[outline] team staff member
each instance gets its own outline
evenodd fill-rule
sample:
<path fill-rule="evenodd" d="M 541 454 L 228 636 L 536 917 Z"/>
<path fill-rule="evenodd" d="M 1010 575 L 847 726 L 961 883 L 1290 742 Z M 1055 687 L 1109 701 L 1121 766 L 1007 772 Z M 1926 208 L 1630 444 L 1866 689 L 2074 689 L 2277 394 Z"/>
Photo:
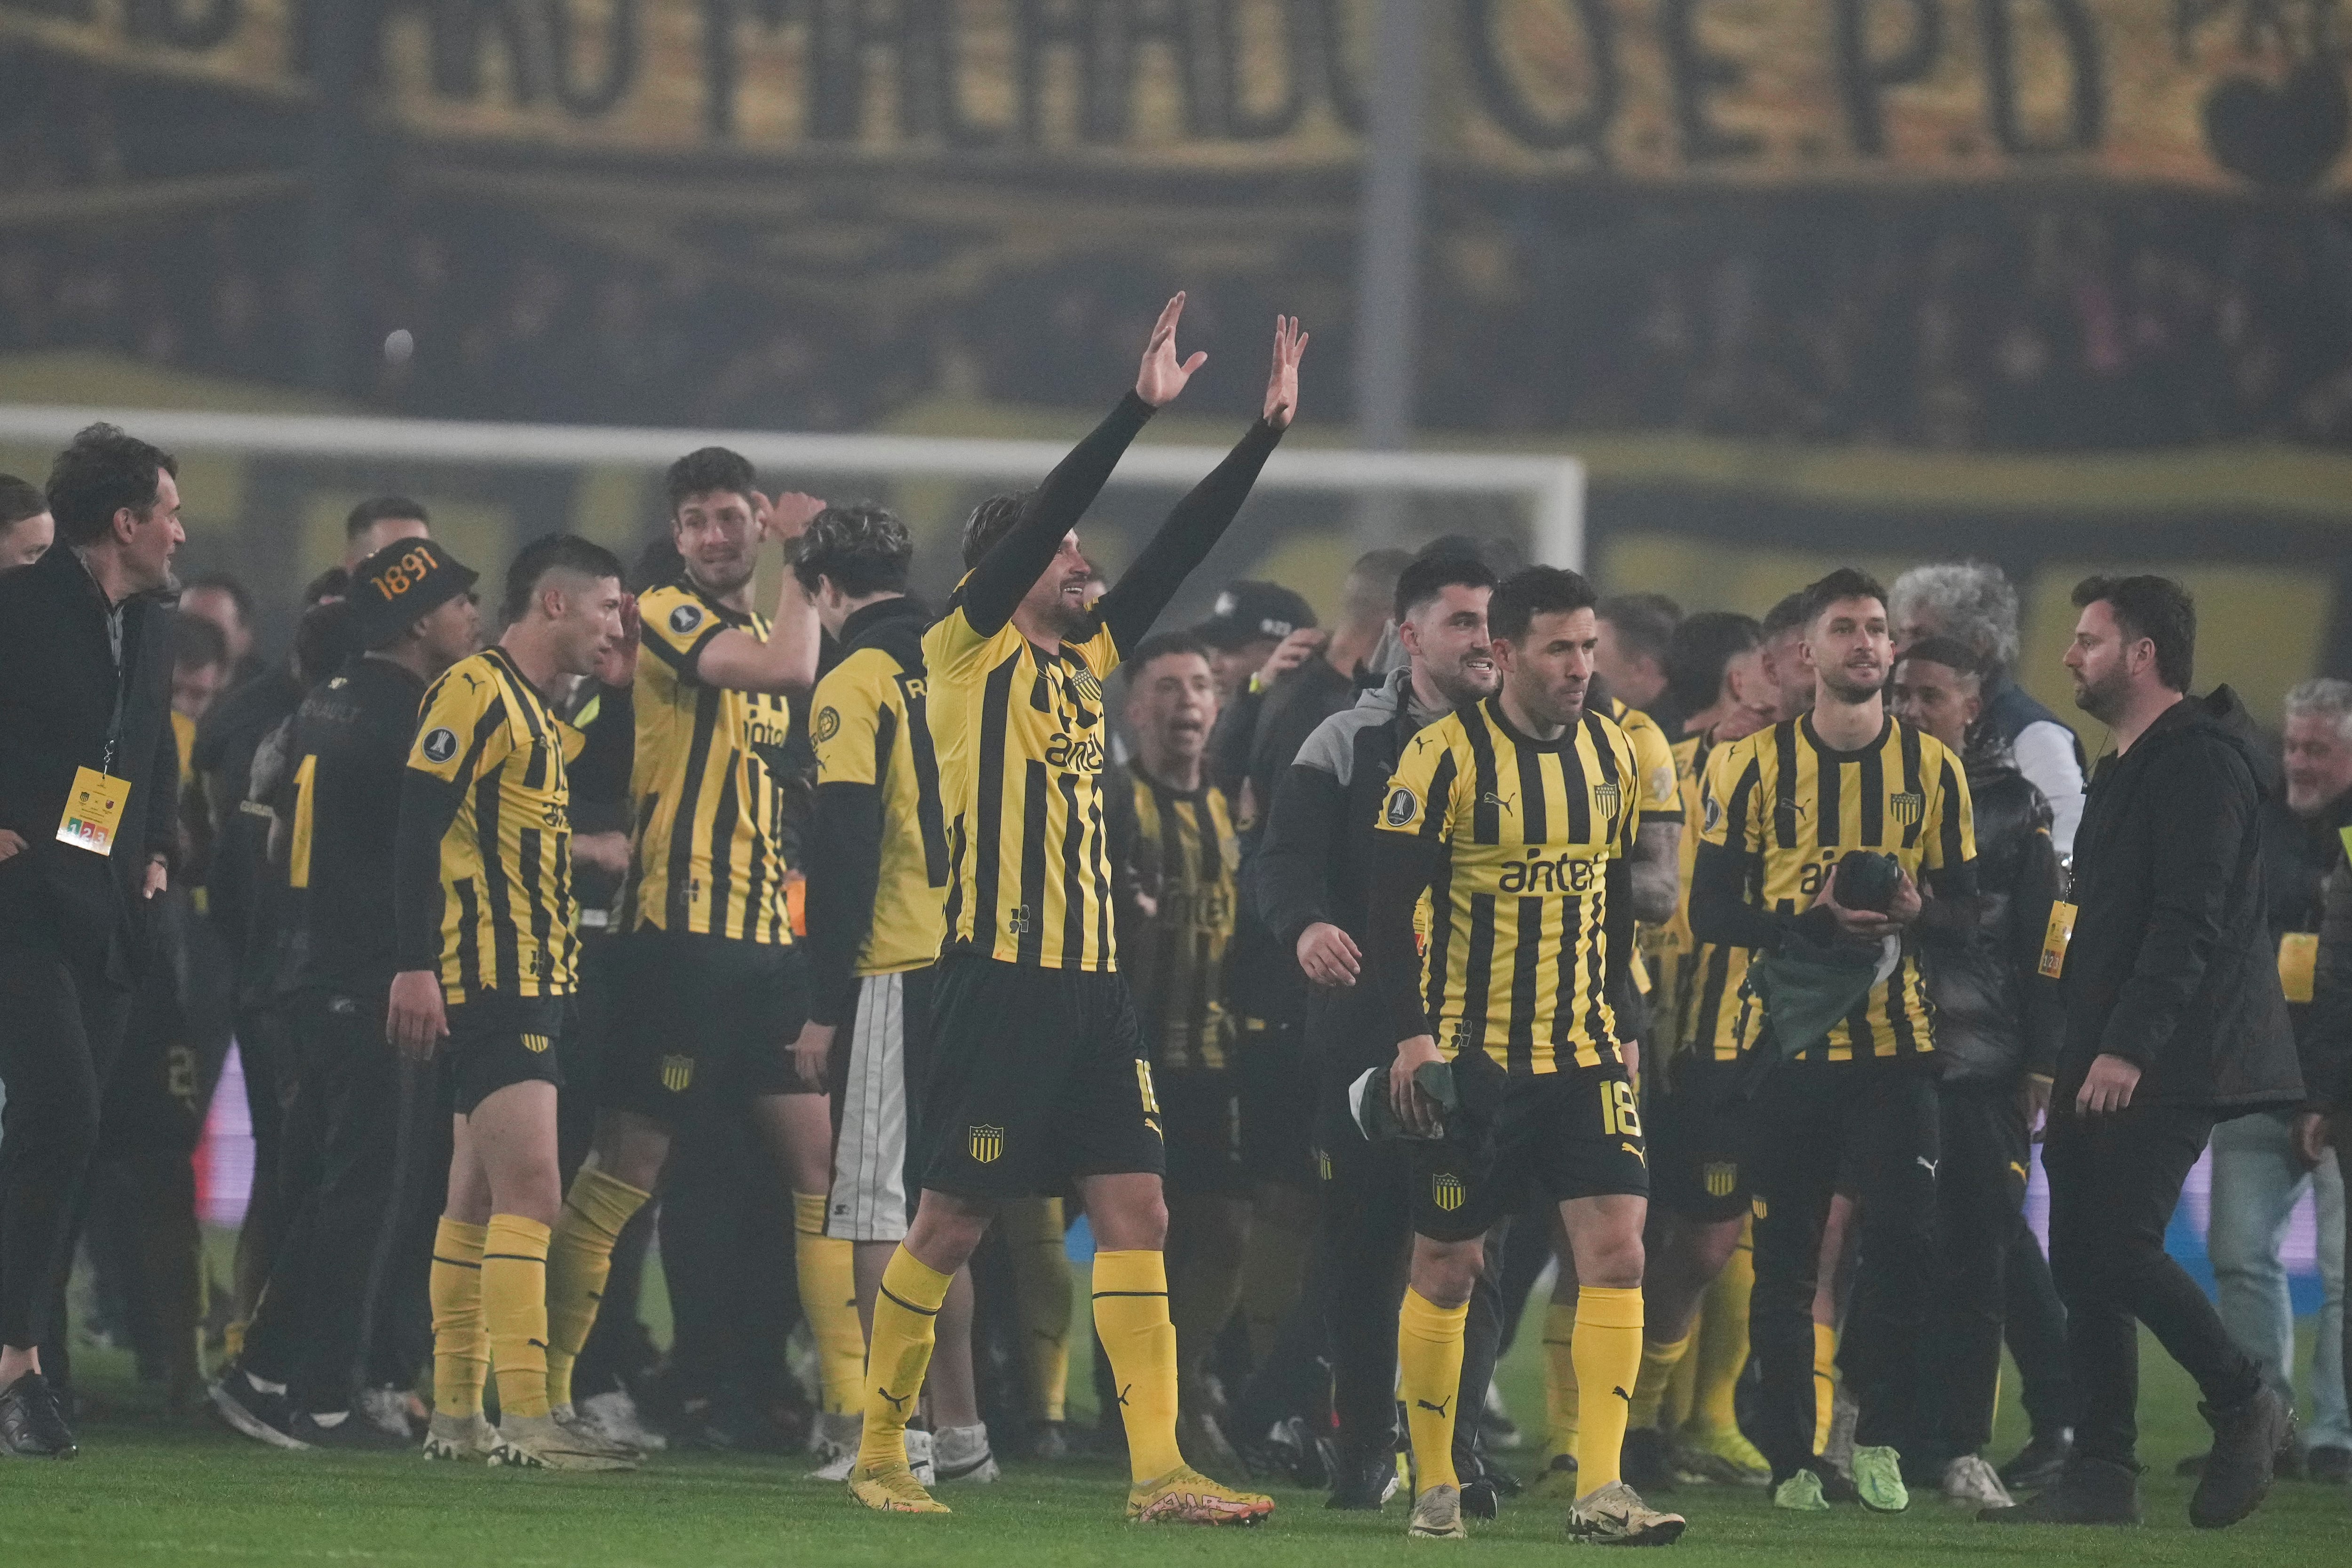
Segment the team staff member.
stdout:
<path fill-rule="evenodd" d="M 843 654 L 811 698 L 818 782 L 806 844 L 810 1014 L 793 1047 L 803 1081 L 832 1086 L 835 1138 L 824 1233 L 852 1247 L 860 1334 L 871 1319 L 885 1267 L 906 1231 L 919 1179 L 908 1113 L 928 1075 L 934 971 L 942 936 L 949 860 L 920 637 L 931 616 L 906 590 L 914 548 L 904 524 L 884 508 L 866 502 L 825 509 L 793 545 L 793 569 Z M 934 1472 L 940 1479 L 992 1481 L 999 1473 L 977 1405 L 971 1350 L 971 1282 L 961 1269 L 939 1318 L 940 1344 L 928 1378 Z M 854 1410 L 818 1413 L 819 1479 L 844 1480 L 855 1460 L 863 1416 Z"/>
<path fill-rule="evenodd" d="M 1885 713 L 1883 691 L 1893 658 L 1883 590 L 1864 573 L 1842 568 L 1808 588 L 1803 651 L 1817 682 L 1811 712 L 1718 749 L 1703 784 L 1701 843 L 1694 867 L 1689 921 L 1696 941 L 1756 951 L 1779 950 L 1791 936 L 1877 945 L 1880 971 L 1862 1000 L 1821 1039 L 1785 1059 L 1760 1008 L 1740 1007 L 1738 1045 L 1771 1061 L 1749 1112 L 1746 1162 L 1755 1224 L 1751 1342 L 1765 1396 L 1759 1442 L 1772 1468 L 1776 1506 L 1807 1512 L 1827 1509 L 1817 1454 L 1827 1422 L 1815 1385 L 1817 1335 L 1811 1315 L 1824 1227 L 1842 1168 L 1858 1171 L 1870 1200 L 1861 1207 L 1866 1284 L 1884 1322 L 1909 1326 L 1924 1320 L 1930 1305 L 1937 1138 L 1932 1012 L 1919 964 L 1902 934 L 1920 911 L 1919 879 L 1942 899 L 1973 898 L 1975 850 L 1961 763 L 1938 742 Z M 1885 1512 L 1908 1506 L 1893 1437 L 1914 1429 L 1923 1347 L 1906 1331 L 1868 1338 L 1866 1356 L 1849 1352 L 1863 1405 L 1853 1480 L 1864 1506 Z M 1838 904 L 1834 867 L 1856 848 L 1893 856 L 1902 868 L 1900 889 L 1885 914 Z"/>
<path fill-rule="evenodd" d="M 2059 1483 L 2020 1508 L 1986 1510 L 1988 1520 L 2087 1523 L 2137 1521 L 2137 1319 L 2198 1383 L 2216 1437 L 2189 1510 L 2198 1527 L 2227 1527 L 2257 1508 L 2273 1482 L 2274 1454 L 2293 1431 L 2293 1414 L 2231 1338 L 2212 1302 L 2163 1247 L 2182 1183 L 2219 1120 L 2302 1101 L 2291 1023 L 2263 904 L 2260 807 L 2278 788 L 2277 764 L 2232 690 L 2190 699 L 2196 616 L 2188 593 L 2163 577 L 2086 578 L 2073 595 L 2081 613 L 2066 656 L 2080 708 L 2108 725 L 2117 749 L 2095 766 L 2075 845 L 2072 940 L 2049 942 L 2064 994 L 2065 1033 L 2043 1158 L 2051 1186 L 2051 1266 L 2068 1313 L 2068 1349 L 2084 1408 L 2073 1456 Z"/>
<path fill-rule="evenodd" d="M 315 1150 L 319 1178 L 291 1216 L 239 1356 L 211 1390 L 214 1405 L 238 1432 L 279 1447 L 387 1447 L 404 1444 L 366 1419 L 351 1420 L 353 1373 L 381 1269 L 375 1258 L 402 1207 L 394 1183 L 401 1137 L 402 1077 L 385 1035 L 385 1015 L 395 966 L 394 878 L 403 777 L 428 685 L 479 647 L 474 573 L 429 540 L 409 540 L 388 546 L 358 567 L 348 603 L 356 635 L 367 650 L 310 691 L 294 719 L 272 856 L 302 899 L 308 933 L 294 1009 L 302 1081 L 294 1141 Z"/>
<path fill-rule="evenodd" d="M 395 973 L 390 984 L 387 1035 L 404 1054 L 423 1059 L 440 1052 L 445 1096 L 455 1113 L 447 1205 L 432 1248 L 436 1401 L 427 1455 L 531 1468 L 611 1470 L 634 1462 L 596 1435 L 552 1417 L 547 1386 L 549 1237 L 561 1202 L 554 1044 L 576 984 L 578 905 L 573 893 L 567 770 L 582 737 L 556 719 L 545 694 L 568 674 L 625 684 L 635 651 L 619 562 L 601 547 L 572 535 L 549 535 L 525 547 L 507 574 L 507 628 L 495 647 L 453 665 L 425 693 L 402 784 L 394 864 Z M 496 1362 L 502 1420 L 493 1431 L 480 1411 L 485 1373 Z"/>
<path fill-rule="evenodd" d="M 1488 622 L 1500 683 L 1495 698 L 1442 719 L 1408 742 L 1382 807 L 1370 865 L 1370 927 L 1365 956 L 1391 1003 L 1398 1048 L 1387 1080 L 1400 1120 L 1423 1141 L 1412 1144 L 1412 1255 L 1399 1329 L 1401 1386 L 1419 1483 L 1409 1535 L 1455 1539 L 1465 1533 L 1452 1456 L 1466 1314 L 1486 1232 L 1533 1184 L 1558 1208 L 1580 1282 L 1574 1345 L 1580 1388 L 1630 1390 L 1640 1363 L 1642 1236 L 1647 1185 L 1641 1122 L 1610 992 L 1633 958 L 1633 866 L 1643 785 L 1633 745 L 1618 725 L 1585 705 L 1600 637 L 1591 586 L 1575 573 L 1538 565 L 1517 574 L 1495 590 Z M 1680 1537 L 1684 1520 L 1648 1509 L 1618 1475 L 1626 1405 L 1596 1398 L 1579 1428 L 1578 1473 L 1585 1491 L 1569 1510 L 1570 1537 L 1605 1544 L 1667 1544 Z M 1460 1107 L 1448 1113 L 1424 1093 L 1415 1073 L 1447 1060 Z M 1419 953 L 1413 912 L 1425 894 L 1432 901 L 1427 954 Z"/>
<path fill-rule="evenodd" d="M 920 1119 L 929 1149 L 918 1215 L 886 1272 L 875 1317 L 861 1451 L 850 1485 L 861 1503 L 888 1510 L 940 1510 L 908 1469 L 900 1433 L 930 1356 L 933 1318 L 1002 1202 L 1076 1181 L 1099 1246 L 1093 1274 L 1095 1321 L 1123 1398 L 1132 1479 L 1127 1512 L 1139 1521 L 1254 1521 L 1272 1510 L 1270 1500 L 1217 1485 L 1186 1466 L 1175 1442 L 1177 1349 L 1168 1310 L 1159 1112 L 1131 998 L 1118 967 L 1101 778 L 1108 736 L 1102 680 L 1146 631 L 1234 518 L 1295 411 L 1303 337 L 1293 320 L 1278 323 L 1262 418 L 1223 463 L 1183 500 L 1118 584 L 1089 606 L 1087 564 L 1072 529 L 1150 414 L 1179 394 L 1206 356 L 1180 360 L 1173 342 L 1183 296 L 1162 310 L 1130 396 L 1030 495 L 984 501 L 965 528 L 966 580 L 923 643 L 954 870 L 938 1003 L 939 1055 Z"/>
<path fill-rule="evenodd" d="M 178 830 L 178 760 L 169 724 L 173 658 L 172 612 L 156 595 L 171 587 L 171 558 L 183 539 L 173 458 L 110 425 L 84 428 L 55 461 L 47 489 L 58 546 L 0 580 L 0 1085 L 6 1096 L 0 1142 L 0 1453 L 69 1458 L 79 1450 L 41 1369 L 38 1346 L 63 1334 L 56 1318 L 79 1188 L 95 1148 L 103 1090 L 123 1038 L 146 901 L 164 889 Z"/>

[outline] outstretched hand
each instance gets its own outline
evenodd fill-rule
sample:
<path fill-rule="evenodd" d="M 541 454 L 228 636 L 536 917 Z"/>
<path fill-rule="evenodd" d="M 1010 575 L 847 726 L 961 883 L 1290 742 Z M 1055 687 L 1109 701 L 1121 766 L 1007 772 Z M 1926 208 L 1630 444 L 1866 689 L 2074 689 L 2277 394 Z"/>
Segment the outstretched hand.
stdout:
<path fill-rule="evenodd" d="M 1188 359 L 1180 361 L 1174 342 L 1175 333 L 1187 297 L 1181 291 L 1169 300 L 1157 321 L 1141 363 L 1135 389 L 1139 397 L 1156 409 L 1173 400 L 1207 360 L 1206 352 L 1196 352 Z"/>
<path fill-rule="evenodd" d="M 761 539 L 772 539 L 788 542 L 798 538 L 825 508 L 826 502 L 822 499 L 800 492 L 779 492 L 772 501 L 755 490 L 752 496 L 757 527 Z"/>
<path fill-rule="evenodd" d="M 1309 337 L 1300 330 L 1298 319 L 1277 316 L 1271 372 L 1263 411 L 1264 419 L 1276 430 L 1286 429 L 1295 416 L 1298 401 L 1298 366 Z"/>

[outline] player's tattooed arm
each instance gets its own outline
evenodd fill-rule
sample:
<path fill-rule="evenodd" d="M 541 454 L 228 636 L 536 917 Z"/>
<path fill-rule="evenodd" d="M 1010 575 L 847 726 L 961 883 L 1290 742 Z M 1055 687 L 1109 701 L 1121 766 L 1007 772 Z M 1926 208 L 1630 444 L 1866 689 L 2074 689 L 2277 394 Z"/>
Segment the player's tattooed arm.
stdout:
<path fill-rule="evenodd" d="M 1645 822 L 1639 826 L 1628 880 L 1628 900 L 1633 919 L 1653 924 L 1664 924 L 1673 920 L 1680 891 L 1679 847 L 1683 828 L 1680 823 Z"/>

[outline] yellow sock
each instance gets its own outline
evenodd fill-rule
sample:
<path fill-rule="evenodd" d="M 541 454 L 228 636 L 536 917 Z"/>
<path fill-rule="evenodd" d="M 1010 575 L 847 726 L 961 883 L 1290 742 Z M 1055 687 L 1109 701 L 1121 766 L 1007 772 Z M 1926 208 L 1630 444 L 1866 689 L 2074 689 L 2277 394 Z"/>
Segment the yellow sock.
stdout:
<path fill-rule="evenodd" d="M 1450 1308 L 1435 1305 L 1409 1285 L 1404 1294 L 1398 1330 L 1400 1395 L 1404 1405 L 1419 1492 L 1435 1486 L 1460 1484 L 1452 1457 L 1464 1354 L 1467 1302 Z"/>
<path fill-rule="evenodd" d="M 499 1392 L 501 1417 L 544 1417 L 549 1412 L 546 1370 L 548 1329 L 547 1260 L 551 1234 L 550 1226 L 520 1215 L 494 1213 L 486 1230 L 480 1278 L 482 1308 Z"/>
<path fill-rule="evenodd" d="M 831 1415 L 856 1410 L 863 1394 L 866 1345 L 855 1299 L 854 1249 L 851 1241 L 825 1236 L 826 1194 L 793 1193 L 795 1218 L 795 1262 L 802 1309 L 808 1321 L 818 1353 L 823 1409 Z"/>
<path fill-rule="evenodd" d="M 460 1418 L 479 1415 L 489 1363 L 489 1342 L 483 1312 L 482 1261 L 487 1228 L 459 1222 L 445 1216 L 438 1222 L 428 1283 L 434 1338 L 434 1382 L 436 1412 Z"/>
<path fill-rule="evenodd" d="M 1695 1404 L 1695 1392 L 1700 1358 L 1696 1351 L 1704 1344 L 1705 1327 L 1703 1315 L 1693 1324 L 1692 1349 L 1677 1362 L 1667 1383 L 1656 1423 L 1662 1431 L 1675 1432 L 1682 1430 L 1690 1421 Z"/>
<path fill-rule="evenodd" d="M 1754 1281 L 1751 1217 L 1744 1226 L 1740 1241 L 1704 1299 L 1696 1361 L 1697 1371 L 1691 1423 L 1706 1431 L 1737 1430 L 1736 1392 L 1749 1355 L 1749 1299 Z"/>
<path fill-rule="evenodd" d="M 1095 1259 L 1091 1291 L 1095 1325 L 1110 1363 L 1129 1442 L 1132 1478 L 1139 1481 L 1155 1479 L 1183 1464 L 1175 1436 L 1178 1398 L 1177 1336 L 1169 1311 L 1164 1256 L 1157 1250 L 1097 1251 Z"/>
<path fill-rule="evenodd" d="M 924 1381 L 934 1349 L 937 1316 L 946 1298 L 952 1277 L 922 1264 L 901 1245 L 893 1254 L 886 1268 L 874 1307 L 872 1344 L 867 1361 L 858 1463 L 862 1467 L 905 1467 L 904 1431 Z"/>
<path fill-rule="evenodd" d="M 1580 1287 L 1572 1351 L 1580 1386 L 1595 1389 L 1594 1409 L 1583 1415 L 1574 1450 L 1578 1463 L 1577 1488 L 1581 1496 L 1619 1480 L 1622 1448 L 1631 1405 L 1631 1389 L 1637 1377 L 1642 1359 L 1643 1300 L 1639 1289 L 1584 1286 Z"/>
<path fill-rule="evenodd" d="M 1035 1420 L 1058 1423 L 1065 1419 L 1068 1365 L 1068 1342 L 1073 1315 L 1071 1269 L 1066 1251 L 1063 1201 L 1058 1197 L 1023 1199 L 1004 1205 L 997 1224 L 1012 1258 L 1029 1412 Z"/>
<path fill-rule="evenodd" d="M 1554 1300 L 1546 1310 L 1543 1342 L 1545 1350 L 1545 1384 L 1549 1452 L 1553 1455 L 1574 1454 L 1580 1415 L 1579 1384 L 1572 1354 L 1573 1332 L 1577 1311 L 1575 1304 Z"/>
<path fill-rule="evenodd" d="M 1687 1331 L 1681 1340 L 1666 1342 L 1643 1338 L 1639 1374 L 1632 1394 L 1629 1422 L 1634 1427 L 1660 1427 L 1662 1405 L 1672 1381 L 1692 1344 L 1695 1334 Z"/>
<path fill-rule="evenodd" d="M 621 1181 L 590 1163 L 579 1169 L 549 1243 L 546 1291 L 549 1330 L 546 1354 L 548 1398 L 552 1407 L 572 1405 L 572 1367 L 593 1328 L 609 1276 L 614 1248 L 623 1228 L 648 1199 L 648 1193 Z"/>
<path fill-rule="evenodd" d="M 1814 1323 L 1813 1328 L 1814 1348 L 1813 1383 L 1815 1401 L 1815 1415 L 1812 1451 L 1817 1456 L 1825 1451 L 1832 1433 L 1837 1381 L 1836 1358 L 1838 1341 L 1837 1330 L 1832 1325 Z"/>

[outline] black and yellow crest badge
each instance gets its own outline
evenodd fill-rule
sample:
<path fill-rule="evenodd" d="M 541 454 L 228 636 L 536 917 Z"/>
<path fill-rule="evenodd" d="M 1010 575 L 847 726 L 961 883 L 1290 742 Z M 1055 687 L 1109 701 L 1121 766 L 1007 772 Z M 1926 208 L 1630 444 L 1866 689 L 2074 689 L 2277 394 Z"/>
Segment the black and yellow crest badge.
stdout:
<path fill-rule="evenodd" d="M 533 1034 L 526 1033 L 520 1037 L 521 1045 L 525 1050 L 533 1054 L 542 1054 L 551 1048 L 551 1037 L 543 1034 Z"/>
<path fill-rule="evenodd" d="M 678 1054 L 664 1056 L 661 1064 L 661 1080 L 665 1089 L 671 1093 L 683 1093 L 690 1087 L 695 1065 L 693 1057 Z"/>
<path fill-rule="evenodd" d="M 1000 1126 L 983 1124 L 971 1126 L 968 1131 L 970 1154 L 975 1162 L 983 1164 L 992 1163 L 1001 1157 L 1003 1151 L 1003 1129 Z"/>
<path fill-rule="evenodd" d="M 1080 668 L 1068 680 L 1069 690 L 1077 700 L 1092 706 L 1099 706 L 1103 697 L 1103 689 L 1098 679 L 1087 669 Z"/>
<path fill-rule="evenodd" d="M 1622 801 L 1622 786 L 1612 780 L 1595 783 L 1591 787 L 1595 815 L 1614 818 L 1620 811 Z"/>
<path fill-rule="evenodd" d="M 1889 813 L 1895 822 L 1906 826 L 1916 826 L 1922 820 L 1924 813 L 1924 799 L 1922 794 L 1916 792 L 1900 792 L 1891 795 L 1889 801 Z"/>
<path fill-rule="evenodd" d="M 1706 1193 L 1712 1197 L 1722 1198 L 1729 1196 L 1738 1186 L 1738 1165 L 1733 1163 L 1708 1163 L 1704 1165 L 1702 1173 Z"/>
<path fill-rule="evenodd" d="M 1459 1208 L 1465 1200 L 1466 1193 L 1463 1182 L 1453 1173 L 1439 1173 L 1432 1178 L 1432 1201 L 1440 1210 L 1450 1211 Z"/>

